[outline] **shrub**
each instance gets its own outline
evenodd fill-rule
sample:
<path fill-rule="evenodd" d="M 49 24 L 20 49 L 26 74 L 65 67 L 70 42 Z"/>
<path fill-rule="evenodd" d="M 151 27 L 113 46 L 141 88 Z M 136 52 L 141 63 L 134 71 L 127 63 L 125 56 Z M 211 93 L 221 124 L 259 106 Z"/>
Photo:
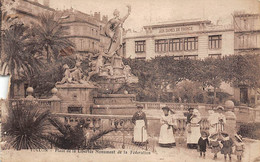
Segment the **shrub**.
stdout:
<path fill-rule="evenodd" d="M 238 134 L 242 135 L 242 137 L 252 138 L 253 139 L 258 139 L 259 141 L 260 137 L 260 123 L 244 123 L 240 125 L 239 129 Z"/>
<path fill-rule="evenodd" d="M 87 123 L 83 120 L 79 121 L 76 126 L 72 126 L 68 124 L 65 124 L 56 118 L 49 118 L 50 123 L 55 127 L 57 131 L 49 133 L 49 134 L 45 139 L 47 140 L 55 146 L 61 149 L 99 149 L 108 147 L 112 146 L 102 141 L 96 141 L 99 139 L 104 135 L 116 130 L 116 129 L 107 130 L 101 131 L 92 135 L 93 136 L 86 136 L 86 131 L 89 127 L 89 123 Z"/>
<path fill-rule="evenodd" d="M 37 108 L 37 104 L 35 104 L 31 102 L 27 102 L 26 104 L 19 104 L 15 105 L 11 108 L 10 108 L 8 117 L 6 123 L 3 123 L 3 125 L 2 132 L 5 138 L 6 142 L 11 147 L 17 150 L 26 149 L 46 149 L 46 147 L 45 143 L 43 139 L 44 135 L 48 129 L 48 117 L 50 113 L 49 111 L 41 111 Z"/>

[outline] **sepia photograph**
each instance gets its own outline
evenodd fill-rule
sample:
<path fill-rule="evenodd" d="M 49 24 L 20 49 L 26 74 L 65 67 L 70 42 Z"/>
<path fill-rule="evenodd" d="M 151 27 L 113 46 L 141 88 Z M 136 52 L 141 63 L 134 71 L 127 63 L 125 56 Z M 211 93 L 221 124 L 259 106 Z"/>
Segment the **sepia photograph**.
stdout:
<path fill-rule="evenodd" d="M 0 161 L 7 162 L 128 162 L 134 161 L 153 162 L 260 162 L 260 0 L 109 0 L 0 0 L 0 111 Z"/>

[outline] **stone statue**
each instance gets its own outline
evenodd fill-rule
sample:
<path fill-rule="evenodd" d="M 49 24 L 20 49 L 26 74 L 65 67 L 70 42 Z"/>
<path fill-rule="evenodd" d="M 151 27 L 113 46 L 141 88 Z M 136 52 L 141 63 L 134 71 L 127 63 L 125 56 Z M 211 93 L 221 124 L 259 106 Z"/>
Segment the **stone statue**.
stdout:
<path fill-rule="evenodd" d="M 95 81 L 98 85 L 100 92 L 111 93 L 118 93 L 126 83 L 129 84 L 138 82 L 138 78 L 131 73 L 131 69 L 129 65 L 124 65 L 120 51 L 123 42 L 122 41 L 123 24 L 130 14 L 131 10 L 131 6 L 127 6 L 128 12 L 123 18 L 119 18 L 120 14 L 118 10 L 115 10 L 113 14 L 114 18 L 110 19 L 104 28 L 107 41 L 100 45 L 100 50 L 96 53 L 89 53 L 87 57 L 80 55 L 75 55 L 76 63 L 75 67 L 71 69 L 66 65 L 64 65 L 65 71 L 62 81 L 56 84 L 62 84 L 66 83 L 75 84 L 94 85 L 94 83 L 90 81 L 93 76 L 96 75 Z M 80 68 L 81 63 L 84 59 L 88 59 L 89 64 L 89 68 L 85 72 L 88 74 L 84 76 L 81 67 Z"/>
<path fill-rule="evenodd" d="M 68 65 L 66 64 L 64 65 L 63 66 L 64 70 L 65 68 L 64 76 L 61 81 L 56 83 L 57 84 L 71 83 L 72 81 L 72 79 L 70 75 L 70 70 Z"/>
<path fill-rule="evenodd" d="M 106 52 L 107 55 L 111 56 L 115 54 L 116 54 L 120 56 L 119 48 L 120 49 L 122 45 L 122 36 L 123 28 L 122 26 L 124 22 L 128 17 L 130 14 L 131 10 L 131 6 L 128 5 L 128 11 L 127 15 L 122 18 L 123 19 L 119 18 L 120 14 L 120 13 L 116 8 L 113 14 L 114 16 L 114 18 L 110 19 L 106 25 L 105 28 L 105 32 L 106 36 L 110 38 L 110 42 L 108 46 L 107 48 L 106 46 L 107 51 Z"/>
<path fill-rule="evenodd" d="M 64 70 L 65 68 L 64 76 L 61 81 L 56 83 L 57 84 L 63 84 L 67 83 L 72 84 L 84 84 L 88 83 L 84 80 L 84 77 L 83 72 L 80 66 L 81 64 L 81 62 L 77 61 L 75 67 L 71 69 L 69 67 L 67 64 L 63 65 Z"/>

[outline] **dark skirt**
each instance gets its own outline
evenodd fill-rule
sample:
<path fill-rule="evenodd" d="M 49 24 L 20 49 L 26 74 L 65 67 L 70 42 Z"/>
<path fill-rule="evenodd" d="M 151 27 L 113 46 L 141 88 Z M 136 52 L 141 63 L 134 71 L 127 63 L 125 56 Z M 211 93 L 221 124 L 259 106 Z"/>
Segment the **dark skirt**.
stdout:
<path fill-rule="evenodd" d="M 232 147 L 223 147 L 221 150 L 221 154 L 225 154 L 224 155 L 228 154 L 232 154 Z"/>

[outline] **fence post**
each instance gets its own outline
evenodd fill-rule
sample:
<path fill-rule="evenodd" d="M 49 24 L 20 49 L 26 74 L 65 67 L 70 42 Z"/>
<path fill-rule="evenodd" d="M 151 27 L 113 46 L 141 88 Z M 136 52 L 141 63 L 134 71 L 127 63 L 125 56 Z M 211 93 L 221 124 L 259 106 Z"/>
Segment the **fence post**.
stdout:
<path fill-rule="evenodd" d="M 254 122 L 260 122 L 260 105 L 258 105 L 254 110 L 254 117 L 255 115 L 254 119 L 255 118 Z"/>
<path fill-rule="evenodd" d="M 61 99 L 56 95 L 58 91 L 56 88 L 54 88 L 51 90 L 52 96 L 50 99 L 51 103 L 51 112 L 57 113 L 61 113 Z"/>
<path fill-rule="evenodd" d="M 232 134 L 232 135 L 236 133 L 237 132 L 236 127 L 236 116 L 232 111 L 228 111 L 225 113 L 226 119 L 226 124 L 224 125 L 224 129 L 228 134 Z"/>

